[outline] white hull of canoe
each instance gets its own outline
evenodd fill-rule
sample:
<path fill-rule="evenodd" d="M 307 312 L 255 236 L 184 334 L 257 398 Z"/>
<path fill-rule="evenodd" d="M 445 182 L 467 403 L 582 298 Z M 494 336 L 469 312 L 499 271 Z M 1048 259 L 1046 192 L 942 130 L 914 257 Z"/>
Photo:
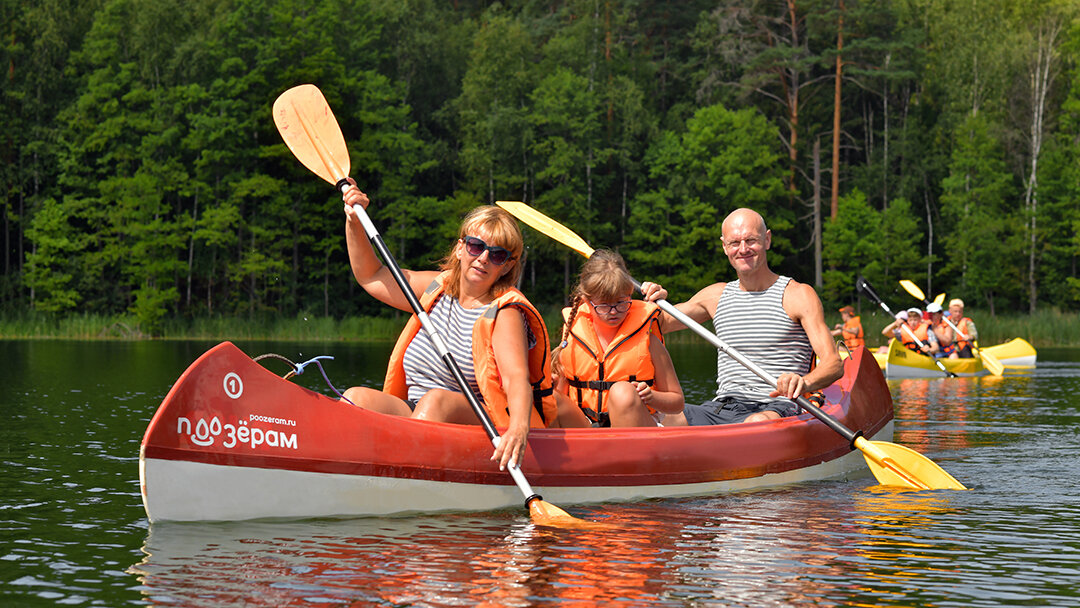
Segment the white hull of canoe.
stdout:
<path fill-rule="evenodd" d="M 438 496 L 438 511 L 480 511 L 523 506 L 523 497 L 515 485 L 500 486 L 355 475 L 349 475 L 217 465 L 194 462 L 145 458 L 140 460 L 141 478 L 170 480 L 147 493 L 146 511 L 155 514 L 154 520 L 192 521 L 197 520 L 243 520 L 248 519 L 399 515 L 422 511 L 431 512 L 432 496 Z M 855 450 L 842 457 L 805 468 L 751 478 L 702 483 L 638 486 L 555 487 L 534 488 L 547 501 L 559 506 L 713 494 L 856 475 L 860 477 L 870 474 L 861 452 Z M 892 441 L 894 423 L 890 422 L 870 439 L 877 441 Z M 238 498 L 232 501 L 222 499 L 230 496 Z"/>

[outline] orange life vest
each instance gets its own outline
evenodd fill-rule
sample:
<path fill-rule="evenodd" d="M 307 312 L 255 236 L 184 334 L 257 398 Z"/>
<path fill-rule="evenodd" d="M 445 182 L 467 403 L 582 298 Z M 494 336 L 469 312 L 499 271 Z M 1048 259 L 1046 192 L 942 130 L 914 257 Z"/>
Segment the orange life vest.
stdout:
<path fill-rule="evenodd" d="M 944 318 L 936 325 L 932 325 L 933 330 L 935 331 L 936 337 L 940 347 L 943 349 L 947 347 L 951 347 L 956 341 L 957 337 L 955 333 L 945 320 Z M 947 334 L 952 333 L 953 335 L 952 340 L 947 343 L 941 338 L 942 334 Z"/>
<path fill-rule="evenodd" d="M 864 345 L 865 341 L 860 319 L 858 316 L 854 316 L 844 322 L 842 334 L 844 342 L 851 351 Z"/>
<path fill-rule="evenodd" d="M 959 321 L 955 323 L 956 327 L 965 335 L 971 338 L 970 328 L 968 327 L 969 323 L 973 325 L 973 321 L 965 316 Z M 965 340 L 960 337 L 960 333 L 956 333 L 956 346 L 957 350 L 962 350 L 971 345 L 973 343 L 969 340 Z"/>
<path fill-rule="evenodd" d="M 650 336 L 654 333 L 663 340 L 658 321 L 660 311 L 655 304 L 634 300 L 616 335 L 609 343 L 606 352 L 600 345 L 591 311 L 587 304 L 582 303 L 574 317 L 566 345 L 560 353 L 560 362 L 570 390 L 570 395 L 586 415 L 594 422 L 602 421 L 607 411 L 603 396 L 617 381 L 655 382 L 655 370 L 649 350 Z"/>
<path fill-rule="evenodd" d="M 898 329 L 901 342 L 905 347 L 915 351 L 919 351 L 919 345 L 911 336 L 911 332 L 924 344 L 928 344 L 928 329 L 930 325 L 928 321 L 922 321 L 918 327 L 913 330 L 906 322 Z"/>
<path fill-rule="evenodd" d="M 506 427 L 509 422 L 509 407 L 495 358 L 492 340 L 494 326 L 498 311 L 513 305 L 520 311 L 537 341 L 527 354 L 529 379 L 533 392 L 533 408 L 530 420 L 530 427 L 543 428 L 557 419 L 557 408 L 554 398 L 549 363 L 549 342 L 547 329 L 540 314 L 520 291 L 511 287 L 494 300 L 473 326 L 472 347 L 475 376 L 487 411 L 496 426 Z M 408 388 L 406 384 L 403 360 L 406 348 L 423 327 L 415 313 L 409 320 L 399 337 L 392 352 L 384 383 L 383 391 L 403 399 L 407 398 Z M 428 287 L 419 299 L 425 312 L 430 312 L 444 291 L 443 283 L 448 273 L 441 273 Z"/>

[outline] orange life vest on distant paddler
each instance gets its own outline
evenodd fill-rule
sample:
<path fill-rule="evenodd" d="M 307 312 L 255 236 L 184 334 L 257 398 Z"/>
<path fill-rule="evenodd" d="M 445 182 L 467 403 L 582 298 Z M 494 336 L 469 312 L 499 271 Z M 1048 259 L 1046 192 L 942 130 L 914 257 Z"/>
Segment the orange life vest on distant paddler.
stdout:
<path fill-rule="evenodd" d="M 928 321 L 922 321 L 918 327 L 913 330 L 906 322 L 899 328 L 899 337 L 902 344 L 908 348 L 915 351 L 919 351 L 919 345 L 911 336 L 912 332 L 923 344 L 928 344 L 928 329 L 930 325 Z"/>
<path fill-rule="evenodd" d="M 579 306 L 564 347 L 559 354 L 564 376 L 569 386 L 569 396 L 593 422 L 598 422 L 607 410 L 604 399 L 606 393 L 617 381 L 655 382 L 655 370 L 649 349 L 650 337 L 654 333 L 663 340 L 658 321 L 660 311 L 655 304 L 634 300 L 616 335 L 609 343 L 606 351 L 601 347 L 595 329 L 591 310 L 585 302 Z"/>
<path fill-rule="evenodd" d="M 847 347 L 852 350 L 864 345 L 865 341 L 862 327 L 860 317 L 856 316 L 852 316 L 851 318 L 844 322 L 842 334 L 843 340 Z"/>
<path fill-rule="evenodd" d="M 957 350 L 962 350 L 972 344 L 971 339 L 971 331 L 969 325 L 974 323 L 970 318 L 965 317 L 954 323 L 960 332 L 955 334 L 956 340 L 955 342 Z M 968 336 L 968 340 L 961 338 L 960 334 L 961 333 Z"/>
<path fill-rule="evenodd" d="M 505 427 L 509 422 L 508 404 L 495 358 L 492 339 L 495 321 L 499 311 L 511 306 L 518 308 L 536 339 L 536 343 L 527 353 L 529 379 L 533 394 L 533 407 L 529 427 L 544 428 L 557 419 L 557 407 L 555 403 L 549 366 L 549 341 L 547 329 L 540 314 L 520 291 L 510 287 L 494 300 L 474 324 L 472 349 L 475 377 L 487 411 L 496 426 Z M 384 382 L 383 391 L 403 399 L 407 399 L 408 389 L 405 379 L 404 356 L 406 348 L 423 327 L 419 319 L 414 313 L 400 335 L 393 350 Z M 443 283 L 449 273 L 441 273 L 428 287 L 419 299 L 424 312 L 430 312 L 444 291 Z"/>

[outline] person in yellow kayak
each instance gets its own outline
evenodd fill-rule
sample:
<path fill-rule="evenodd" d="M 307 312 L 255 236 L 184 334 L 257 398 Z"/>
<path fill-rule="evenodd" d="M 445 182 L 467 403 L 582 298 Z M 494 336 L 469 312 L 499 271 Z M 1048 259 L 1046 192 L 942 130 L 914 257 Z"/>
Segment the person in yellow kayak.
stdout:
<path fill-rule="evenodd" d="M 852 306 L 847 305 L 839 309 L 842 319 L 842 324 L 836 324 L 831 332 L 832 337 L 841 336 L 848 349 L 852 351 L 865 344 L 863 329 L 861 323 L 860 317 L 855 315 L 855 311 Z"/>
<path fill-rule="evenodd" d="M 717 335 L 721 340 L 756 363 L 777 382 L 775 389 L 722 351 L 717 352 L 717 390 L 714 399 L 701 405 L 686 404 L 683 415 L 665 417 L 664 425 L 705 425 L 770 420 L 799 413 L 793 398 L 827 387 L 842 376 L 843 365 L 825 320 L 821 301 L 812 287 L 776 273 L 769 268 L 766 255 L 772 237 L 761 214 L 743 207 L 730 213 L 722 224 L 722 246 L 738 277 L 735 281 L 714 283 L 702 289 L 676 308 L 698 323 L 712 322 Z M 655 283 L 642 283 L 648 302 L 667 297 L 667 291 Z M 681 322 L 665 314 L 662 318 L 662 329 L 667 332 L 686 328 Z M 816 355 L 818 362 L 816 368 L 812 364 Z"/>
<path fill-rule="evenodd" d="M 602 427 L 657 426 L 666 414 L 677 414 L 682 411 L 684 402 L 682 390 L 659 327 L 659 308 L 654 304 L 631 299 L 633 284 L 620 254 L 607 250 L 597 250 L 584 263 L 579 280 L 572 293 L 570 306 L 563 310 L 564 323 L 560 345 L 552 352 L 552 371 L 561 427 Z"/>
<path fill-rule="evenodd" d="M 956 327 L 959 331 L 956 336 L 956 349 L 954 353 L 957 358 L 973 358 L 972 346 L 978 339 L 978 331 L 973 321 L 964 315 L 965 304 L 960 298 L 953 298 L 949 303 L 948 318 Z"/>
<path fill-rule="evenodd" d="M 516 219 L 497 206 L 477 206 L 463 220 L 458 235 L 437 271 L 401 270 L 471 387 L 497 426 L 505 428 L 492 457 L 503 467 L 521 463 L 530 427 L 551 426 L 558 414 L 550 383 L 548 333 L 540 315 L 524 295 L 514 287 L 521 273 L 520 257 L 525 247 Z M 354 386 L 343 393 L 352 404 L 375 411 L 420 419 L 463 424 L 479 424 L 479 420 L 450 371 L 414 314 L 401 334 L 391 356 L 383 390 Z M 366 209 L 371 202 L 350 177 L 351 187 L 344 193 L 347 247 L 352 271 L 358 283 L 374 298 L 403 311 L 413 310 L 389 270 L 379 261 L 352 206 L 360 203 Z"/>
<path fill-rule="evenodd" d="M 937 345 L 937 349 L 932 351 L 933 356 L 937 358 L 957 358 L 956 349 L 955 334 L 953 330 L 945 321 L 942 307 L 938 303 L 931 302 L 926 309 L 930 316 L 929 323 L 929 334 L 933 334 L 933 340 Z"/>
<path fill-rule="evenodd" d="M 921 309 L 913 307 L 907 310 L 905 318 L 901 319 L 899 313 L 896 320 L 881 332 L 885 335 L 889 335 L 899 341 L 907 348 L 912 351 L 932 356 L 938 349 L 936 335 L 930 329 L 930 321 L 923 321 Z"/>

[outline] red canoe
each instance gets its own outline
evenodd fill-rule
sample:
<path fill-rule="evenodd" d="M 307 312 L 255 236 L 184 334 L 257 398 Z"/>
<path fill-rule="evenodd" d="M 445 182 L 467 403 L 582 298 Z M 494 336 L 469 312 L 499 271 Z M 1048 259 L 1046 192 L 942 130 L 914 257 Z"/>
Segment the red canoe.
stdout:
<path fill-rule="evenodd" d="M 228 341 L 207 351 L 186 370 L 163 401 L 146 430 L 139 453 L 142 498 L 149 520 L 226 520 L 373 515 L 452 510 L 485 510 L 520 505 L 523 497 L 509 475 L 489 460 L 492 445 L 480 426 L 433 423 L 369 412 L 296 385 L 261 366 Z M 852 450 L 848 442 L 809 414 L 773 421 L 712 427 L 589 429 L 543 429 L 531 431 L 522 470 L 533 487 L 549 502 L 559 505 L 703 494 L 842 476 L 868 469 L 860 452 Z M 843 379 L 827 389 L 824 410 L 850 428 L 876 440 L 891 441 L 893 410 L 889 389 L 874 358 L 862 348 L 846 361 Z"/>

